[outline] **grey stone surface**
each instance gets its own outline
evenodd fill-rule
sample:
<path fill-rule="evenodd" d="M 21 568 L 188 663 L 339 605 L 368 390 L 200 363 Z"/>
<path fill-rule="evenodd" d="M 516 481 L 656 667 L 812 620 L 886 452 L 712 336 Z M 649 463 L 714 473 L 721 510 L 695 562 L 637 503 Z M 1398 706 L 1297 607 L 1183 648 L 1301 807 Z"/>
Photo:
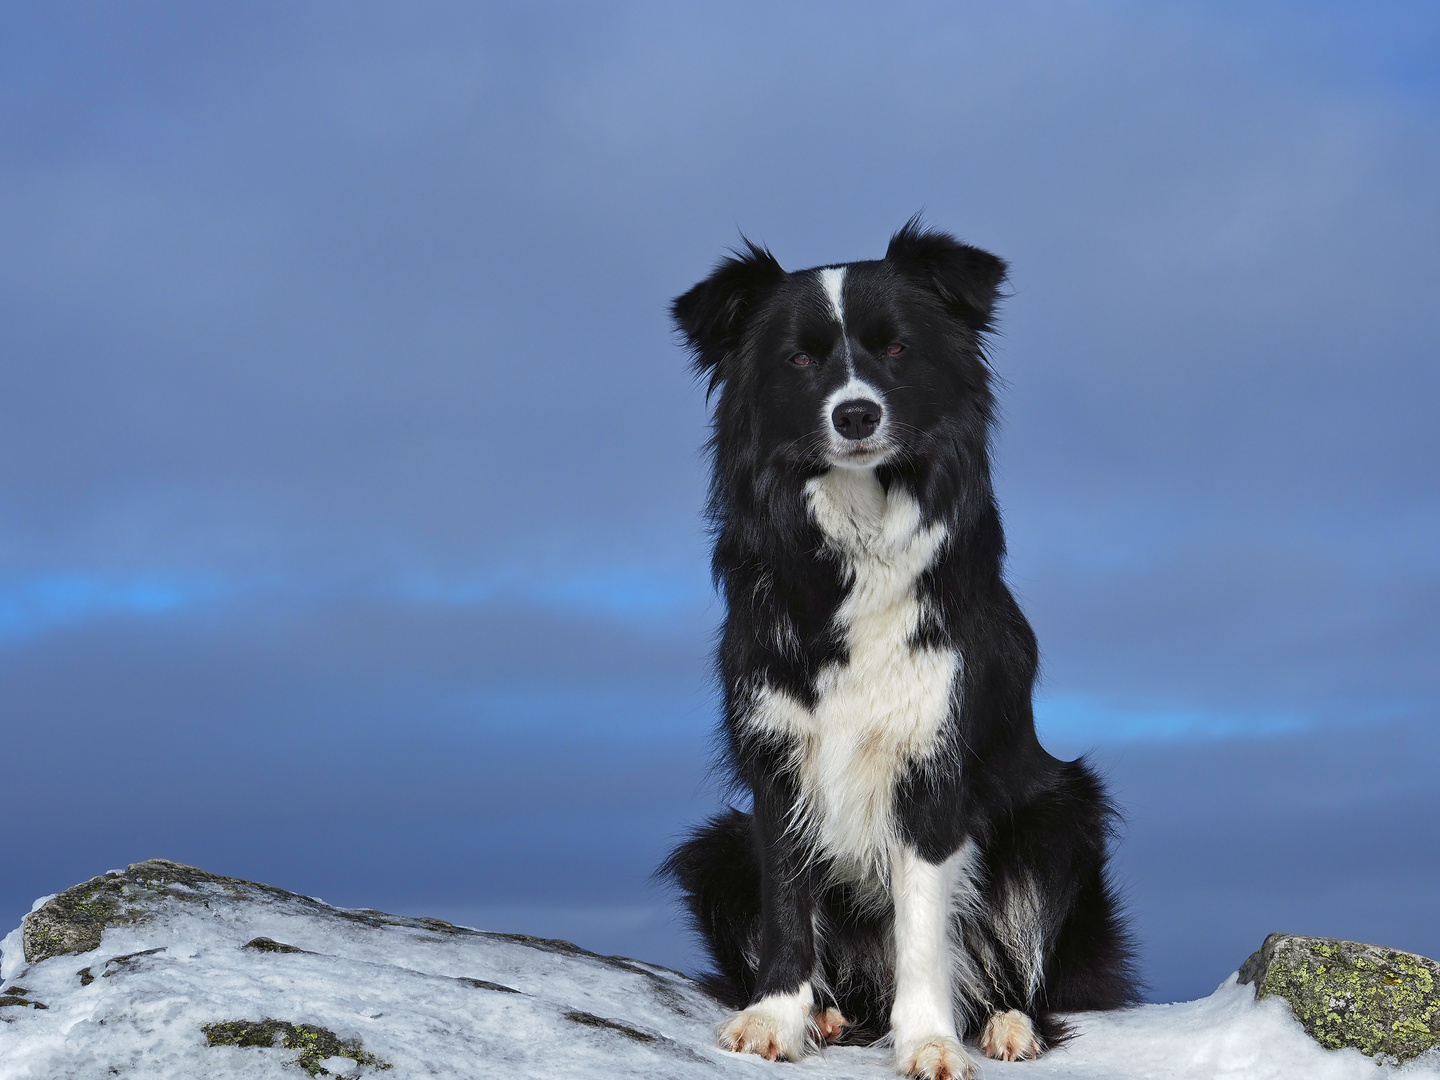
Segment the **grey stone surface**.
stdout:
<path fill-rule="evenodd" d="M 1286 1000 L 1308 1034 L 1328 1050 L 1354 1046 L 1368 1056 L 1406 1061 L 1440 1044 L 1440 964 L 1417 954 L 1349 941 L 1272 933 L 1240 969 L 1239 982 L 1254 985 L 1257 999 L 1276 995 Z"/>
<path fill-rule="evenodd" d="M 55 896 L 23 919 L 23 947 L 27 964 L 62 955 L 85 953 L 98 947 L 105 928 L 137 922 L 160 900 L 175 899 L 206 903 L 221 898 L 247 903 L 259 899 L 284 903 L 331 917 L 376 928 L 388 926 L 422 927 L 437 932 L 472 933 L 441 920 L 426 918 L 411 919 L 370 910 L 342 909 L 265 884 L 228 877 L 169 860 L 156 858 L 130 865 L 126 870 L 107 873 L 72 887 Z M 542 945 L 562 949 L 576 949 L 571 943 L 534 939 Z M 287 951 L 295 947 L 272 942 L 270 951 Z M 252 942 L 248 946 L 267 952 L 265 945 Z"/>
<path fill-rule="evenodd" d="M 895 1076 L 887 1045 L 818 1048 L 798 1064 L 775 1063 L 718 1049 L 714 1032 L 726 1013 L 689 977 L 642 961 L 591 953 L 568 942 L 469 929 L 438 920 L 331 907 L 320 900 L 160 859 L 86 881 L 45 902 L 0 944 L 0 1077 L 4 1080 L 283 1080 L 313 1076 L 478 1080 L 614 1080 L 712 1076 L 774 1080 L 803 1075 L 818 1080 L 884 1080 Z M 1141 1080 L 1211 1080 L 1220 1075 L 1292 1080 L 1372 1080 L 1385 1072 L 1357 1050 L 1328 1051 L 1306 1034 L 1280 999 L 1258 1001 L 1252 989 L 1229 979 L 1212 995 L 1198 1001 L 1068 1017 L 1076 1037 L 1034 1062 L 977 1061 L 981 1080 Z M 1440 1051 L 1432 1051 L 1399 1070 L 1408 1080 L 1440 1080 Z M 1251 969 L 1264 983 L 1271 973 L 1258 959 Z"/>

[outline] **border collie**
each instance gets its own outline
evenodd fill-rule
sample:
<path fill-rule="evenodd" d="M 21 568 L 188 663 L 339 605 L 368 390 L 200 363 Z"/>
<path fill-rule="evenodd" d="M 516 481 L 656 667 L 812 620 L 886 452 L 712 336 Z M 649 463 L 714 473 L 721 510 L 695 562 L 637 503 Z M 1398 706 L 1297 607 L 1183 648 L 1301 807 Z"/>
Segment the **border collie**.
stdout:
<path fill-rule="evenodd" d="M 816 1044 L 890 1034 L 899 1073 L 934 1080 L 974 1075 L 962 1038 L 1003 1061 L 1037 1056 L 1067 1033 L 1056 1013 L 1119 1007 L 1138 999 L 1130 945 L 1105 865 L 1115 811 L 1086 763 L 1053 758 L 1036 739 L 1031 698 L 1038 660 L 1035 636 L 1003 579 L 1004 539 L 991 481 L 989 442 L 995 407 L 984 344 L 1007 267 L 1001 259 L 912 220 L 891 238 L 885 258 L 786 272 L 768 251 L 748 242 L 672 305 L 673 317 L 715 396 L 709 512 L 714 536 L 713 570 L 728 611 L 718 651 L 728 776 L 751 810 L 730 809 L 700 828 L 670 856 L 661 871 L 677 883 L 716 968 L 707 985 L 736 1010 L 719 1032 L 723 1048 L 793 1061 Z"/>

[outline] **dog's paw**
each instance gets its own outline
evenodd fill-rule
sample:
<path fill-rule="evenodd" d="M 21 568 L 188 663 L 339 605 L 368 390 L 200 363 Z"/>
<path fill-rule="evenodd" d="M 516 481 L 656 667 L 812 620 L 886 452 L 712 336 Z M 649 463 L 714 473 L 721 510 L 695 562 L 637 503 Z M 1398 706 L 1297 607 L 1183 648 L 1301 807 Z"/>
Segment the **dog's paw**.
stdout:
<path fill-rule="evenodd" d="M 843 1015 L 838 1008 L 830 1007 L 815 1014 L 813 1018 L 813 1026 L 820 1041 L 827 1044 L 833 1044 L 839 1040 L 850 1023 Z"/>
<path fill-rule="evenodd" d="M 735 1052 L 756 1054 L 771 1060 L 796 1060 L 804 1055 L 810 1016 L 809 1004 L 801 1001 L 798 995 L 786 994 L 767 997 L 747 1008 L 733 1014 L 719 1029 L 719 1043 L 721 1048 Z"/>
<path fill-rule="evenodd" d="M 1039 1056 L 1041 1048 L 1030 1017 L 1016 1009 L 1005 1012 L 993 1014 L 986 1023 L 979 1044 L 982 1051 L 990 1058 L 1010 1062 Z"/>
<path fill-rule="evenodd" d="M 975 1075 L 975 1064 L 956 1039 L 949 1037 L 936 1037 L 922 1041 L 907 1048 L 897 1048 L 896 1069 L 901 1075 L 919 1080 L 971 1080 Z"/>

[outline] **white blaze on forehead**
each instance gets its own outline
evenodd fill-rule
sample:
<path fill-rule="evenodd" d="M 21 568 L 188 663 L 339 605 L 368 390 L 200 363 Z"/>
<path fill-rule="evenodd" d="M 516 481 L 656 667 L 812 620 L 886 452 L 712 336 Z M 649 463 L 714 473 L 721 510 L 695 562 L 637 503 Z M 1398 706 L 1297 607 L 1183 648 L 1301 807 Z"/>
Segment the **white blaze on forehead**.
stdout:
<path fill-rule="evenodd" d="M 841 329 L 841 340 L 847 365 L 853 377 L 852 360 L 848 335 L 845 325 L 843 294 L 843 286 L 846 274 L 846 266 L 822 268 L 819 272 L 819 280 L 830 304 L 833 314 Z"/>
<path fill-rule="evenodd" d="M 846 271 L 846 267 L 827 267 L 819 271 L 821 284 L 829 300 L 833 312 L 837 321 L 844 327 L 844 310 L 842 292 Z"/>

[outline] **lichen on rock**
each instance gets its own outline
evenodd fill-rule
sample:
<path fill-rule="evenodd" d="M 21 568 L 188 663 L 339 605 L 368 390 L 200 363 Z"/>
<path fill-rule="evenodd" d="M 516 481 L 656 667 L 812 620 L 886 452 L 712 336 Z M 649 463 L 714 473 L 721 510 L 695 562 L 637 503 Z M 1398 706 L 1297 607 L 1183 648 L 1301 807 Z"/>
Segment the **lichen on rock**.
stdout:
<path fill-rule="evenodd" d="M 1440 964 L 1416 954 L 1355 942 L 1272 933 L 1239 970 L 1240 983 L 1254 984 L 1257 999 L 1275 995 L 1286 1000 L 1308 1034 L 1328 1050 L 1354 1046 L 1368 1056 L 1406 1061 L 1440 1044 Z"/>
<path fill-rule="evenodd" d="M 47 1005 L 28 997 L 30 991 L 23 986 L 11 985 L 0 994 L 0 1008 L 18 1006 L 41 1010 L 48 1009 Z"/>
<path fill-rule="evenodd" d="M 133 864 L 123 871 L 113 871 L 67 889 L 24 917 L 21 941 L 26 962 L 32 964 L 60 955 L 85 953 L 98 948 L 105 928 L 141 922 L 155 909 L 157 900 L 172 899 L 208 904 L 212 902 L 243 902 L 266 898 L 318 912 L 322 910 L 342 920 L 369 927 L 404 926 L 463 936 L 477 933 L 437 919 L 414 919 L 367 910 L 337 909 L 311 897 L 300 896 L 276 887 L 217 874 L 159 857 Z M 266 949 L 264 937 L 247 944 L 259 951 L 303 951 L 276 941 L 274 949 Z M 562 942 L 552 944 L 576 948 Z"/>
<path fill-rule="evenodd" d="M 202 1029 L 210 1046 L 274 1047 L 278 1038 L 283 1048 L 300 1051 L 294 1062 L 313 1077 L 332 1075 L 320 1063 L 330 1058 L 343 1057 L 380 1070 L 390 1070 L 392 1066 L 364 1050 L 359 1040 L 342 1040 L 330 1029 L 307 1024 L 296 1024 L 267 1018 L 259 1021 L 229 1021 L 205 1025 Z"/>
<path fill-rule="evenodd" d="M 51 898 L 38 909 L 26 915 L 23 921 L 23 947 L 27 963 L 35 963 L 53 956 L 88 952 L 99 947 L 104 928 L 135 921 L 143 912 L 143 894 L 169 894 L 175 885 L 187 890 L 202 882 L 229 882 L 233 880 L 165 859 L 153 859 L 131 865 L 127 870 L 107 873 L 70 888 Z"/>
<path fill-rule="evenodd" d="M 117 918 L 118 891 L 104 876 L 72 888 L 50 900 L 38 910 L 25 916 L 23 923 L 23 946 L 27 961 L 34 962 L 58 955 L 86 952 L 98 947 L 105 927 L 123 919 L 123 915 Z"/>

